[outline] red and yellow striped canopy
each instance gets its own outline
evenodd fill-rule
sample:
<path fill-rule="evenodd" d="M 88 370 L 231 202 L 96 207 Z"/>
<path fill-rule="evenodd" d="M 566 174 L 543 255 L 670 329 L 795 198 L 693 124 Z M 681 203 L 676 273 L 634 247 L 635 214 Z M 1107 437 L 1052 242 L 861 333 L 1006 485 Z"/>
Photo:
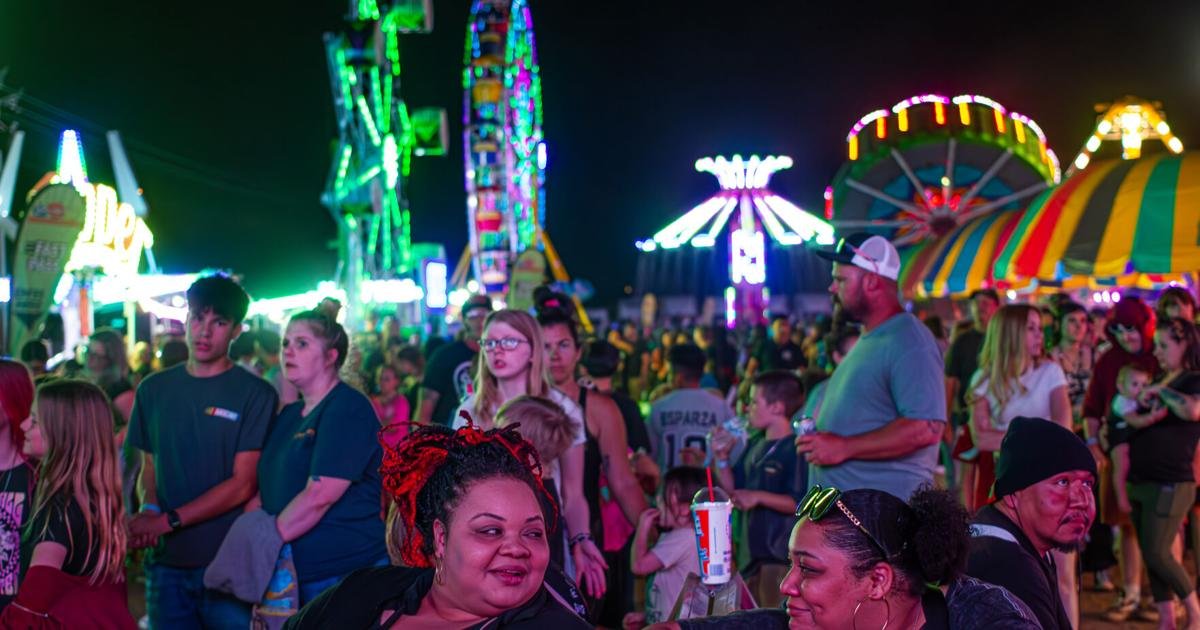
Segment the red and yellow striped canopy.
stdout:
<path fill-rule="evenodd" d="M 1035 199 L 994 261 L 994 277 L 1011 281 L 1026 278 L 1060 282 L 1074 275 L 1095 278 L 1118 278 L 1131 275 L 1187 273 L 1200 269 L 1200 154 L 1163 154 L 1130 161 L 1120 160 L 1097 162 Z"/>

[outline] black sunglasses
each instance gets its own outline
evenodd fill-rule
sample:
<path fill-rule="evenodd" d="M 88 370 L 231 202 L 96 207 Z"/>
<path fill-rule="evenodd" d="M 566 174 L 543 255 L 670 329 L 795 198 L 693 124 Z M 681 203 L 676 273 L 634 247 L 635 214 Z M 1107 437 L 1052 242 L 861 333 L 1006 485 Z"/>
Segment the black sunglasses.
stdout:
<path fill-rule="evenodd" d="M 885 559 L 892 556 L 887 549 L 861 522 L 840 499 L 842 492 L 834 487 L 823 488 L 819 485 L 814 485 L 799 503 L 795 513 L 798 518 L 808 517 L 812 521 L 819 521 L 828 514 L 832 507 L 836 506 L 855 527 L 859 529 L 882 554 Z"/>

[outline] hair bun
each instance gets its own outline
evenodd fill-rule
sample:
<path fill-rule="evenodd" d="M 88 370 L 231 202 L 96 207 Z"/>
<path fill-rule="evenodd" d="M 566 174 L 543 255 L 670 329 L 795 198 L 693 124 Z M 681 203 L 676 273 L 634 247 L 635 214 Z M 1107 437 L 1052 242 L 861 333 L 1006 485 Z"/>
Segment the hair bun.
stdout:
<path fill-rule="evenodd" d="M 963 572 L 969 552 L 970 532 L 970 516 L 950 492 L 927 487 L 917 490 L 908 503 L 914 514 L 914 527 L 909 546 L 925 582 L 941 585 L 953 580 Z"/>

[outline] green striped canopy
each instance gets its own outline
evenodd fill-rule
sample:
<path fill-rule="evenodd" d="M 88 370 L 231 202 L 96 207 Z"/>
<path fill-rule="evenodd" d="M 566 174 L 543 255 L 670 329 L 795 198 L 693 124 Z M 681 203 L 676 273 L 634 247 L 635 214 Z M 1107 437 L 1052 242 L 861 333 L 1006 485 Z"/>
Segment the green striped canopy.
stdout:
<path fill-rule="evenodd" d="M 993 276 L 1013 280 L 1028 278 L 1057 282 L 1072 276 L 1116 278 L 1133 274 L 1172 274 L 1200 271 L 1200 154 L 1162 154 L 1135 160 L 1098 161 L 1037 198 L 1027 210 L 995 261 Z"/>

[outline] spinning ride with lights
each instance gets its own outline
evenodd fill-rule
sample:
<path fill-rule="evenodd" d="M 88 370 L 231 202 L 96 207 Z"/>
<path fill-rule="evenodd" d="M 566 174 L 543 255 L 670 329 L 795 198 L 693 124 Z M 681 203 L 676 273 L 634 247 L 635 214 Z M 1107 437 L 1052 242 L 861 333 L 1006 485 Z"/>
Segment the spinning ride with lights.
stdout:
<path fill-rule="evenodd" d="M 531 15 L 526 0 L 475 0 L 469 20 L 464 61 L 464 134 L 469 247 L 474 274 L 488 294 L 499 295 L 506 293 L 514 261 L 521 252 L 544 246 L 545 195 L 544 191 L 546 154 L 542 131 L 541 85 Z M 552 267 L 561 267 L 550 248 L 546 248 Z"/>
<path fill-rule="evenodd" d="M 1121 158 L 1127 160 L 1140 158 L 1142 151 L 1142 145 L 1145 140 L 1159 139 L 1171 153 L 1180 154 L 1184 149 L 1181 140 L 1173 134 L 1161 110 L 1163 105 L 1132 96 L 1127 96 L 1113 103 L 1097 104 L 1096 109 L 1100 115 L 1095 129 L 1067 172 L 1068 177 L 1087 167 L 1104 141 L 1119 141 L 1121 146 Z"/>
<path fill-rule="evenodd" d="M 970 95 L 951 97 L 929 94 L 906 99 L 889 108 L 871 112 L 855 124 L 846 138 L 848 158 L 826 190 L 826 215 L 841 232 L 870 231 L 888 236 L 899 248 L 944 236 L 967 223 L 992 213 L 1017 209 L 1030 198 L 1061 180 L 1058 158 L 1047 145 L 1044 133 L 1034 121 L 984 96 Z"/>
<path fill-rule="evenodd" d="M 444 111 L 433 109 L 414 110 L 412 116 L 401 96 L 400 34 L 430 32 L 433 17 L 428 0 L 350 0 L 345 32 L 325 34 L 324 39 L 339 135 L 338 144 L 322 200 L 339 226 L 339 267 L 336 282 L 345 289 L 350 305 L 362 304 L 361 290 L 365 281 L 410 280 L 422 274 L 412 247 L 409 205 L 405 195 L 412 156 L 444 154 Z"/>
<path fill-rule="evenodd" d="M 775 172 L 792 167 L 792 159 L 786 156 L 752 156 L 747 160 L 736 154 L 731 160 L 723 157 L 699 159 L 695 165 L 696 171 L 709 173 L 717 177 L 721 190 L 658 232 L 652 238 L 636 242 L 641 251 L 671 250 L 687 246 L 698 249 L 710 249 L 718 246 L 718 238 L 729 225 L 728 246 L 729 254 L 728 271 L 729 284 L 725 291 L 727 324 L 732 325 L 740 314 L 742 320 L 752 324 L 762 322 L 769 297 L 766 288 L 768 277 L 768 237 L 780 246 L 792 246 L 811 241 L 821 244 L 833 244 L 833 226 L 794 205 L 768 188 L 769 179 Z"/>

